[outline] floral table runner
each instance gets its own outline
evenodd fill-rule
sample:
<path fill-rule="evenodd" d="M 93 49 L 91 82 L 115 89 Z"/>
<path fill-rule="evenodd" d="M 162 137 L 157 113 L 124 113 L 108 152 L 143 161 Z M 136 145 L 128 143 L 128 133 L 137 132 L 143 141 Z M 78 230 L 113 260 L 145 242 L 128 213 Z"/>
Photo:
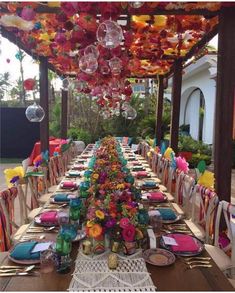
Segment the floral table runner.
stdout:
<path fill-rule="evenodd" d="M 114 270 L 108 268 L 108 256 L 110 252 L 108 249 L 107 251 L 100 255 L 88 256 L 79 251 L 76 261 L 73 277 L 68 290 L 71 291 L 90 291 L 95 292 L 100 291 L 119 292 L 144 291 L 142 292 L 156 291 L 156 288 L 153 283 L 149 273 L 148 273 L 144 259 L 142 257 L 142 251 L 140 250 L 136 253 L 128 257 L 124 256 L 118 255 L 118 267 Z"/>

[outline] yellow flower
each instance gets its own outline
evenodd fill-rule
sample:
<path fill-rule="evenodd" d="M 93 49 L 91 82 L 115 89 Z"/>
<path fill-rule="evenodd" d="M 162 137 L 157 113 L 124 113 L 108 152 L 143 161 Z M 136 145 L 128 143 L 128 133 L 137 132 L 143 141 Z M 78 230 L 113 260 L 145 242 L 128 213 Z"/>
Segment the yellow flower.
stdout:
<path fill-rule="evenodd" d="M 90 228 L 93 226 L 94 222 L 92 220 L 88 220 L 90 221 L 87 221 L 86 225 L 89 229 Z"/>
<path fill-rule="evenodd" d="M 19 166 L 12 169 L 5 169 L 4 172 L 7 185 L 9 188 L 13 186 L 14 185 L 10 183 L 10 182 L 13 177 L 19 176 L 19 178 L 23 178 L 24 176 L 24 172 L 23 167 Z"/>
<path fill-rule="evenodd" d="M 125 187 L 124 184 L 117 184 L 116 189 L 123 189 Z"/>
<path fill-rule="evenodd" d="M 99 237 L 102 233 L 102 227 L 98 224 L 94 224 L 89 230 L 89 236 L 94 238 Z"/>
<path fill-rule="evenodd" d="M 173 149 L 169 147 L 168 147 L 165 152 L 164 155 L 165 158 L 169 160 L 171 159 L 171 154 L 173 151 Z"/>
<path fill-rule="evenodd" d="M 95 213 L 98 218 L 100 219 L 104 219 L 105 215 L 104 214 L 101 210 L 97 210 Z"/>
<path fill-rule="evenodd" d="M 99 178 L 99 174 L 95 173 L 92 175 L 93 180 L 94 179 L 98 179 Z"/>
<path fill-rule="evenodd" d="M 199 177 L 198 182 L 198 184 L 202 185 L 208 188 L 214 188 L 214 173 L 213 173 L 209 171 L 205 170 L 203 174 Z"/>

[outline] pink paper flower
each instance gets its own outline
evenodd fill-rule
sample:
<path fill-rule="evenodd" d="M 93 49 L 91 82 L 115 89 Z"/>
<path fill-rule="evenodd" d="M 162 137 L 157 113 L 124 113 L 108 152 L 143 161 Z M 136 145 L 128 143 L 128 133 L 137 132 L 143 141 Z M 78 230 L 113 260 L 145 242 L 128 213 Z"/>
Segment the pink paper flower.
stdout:
<path fill-rule="evenodd" d="M 130 224 L 125 228 L 124 228 L 122 232 L 122 236 L 124 240 L 124 241 L 128 241 L 129 242 L 134 241 L 135 235 L 135 227 L 131 224 Z"/>
<path fill-rule="evenodd" d="M 125 228 L 130 224 L 130 220 L 127 218 L 122 218 L 120 221 L 120 227 L 124 229 Z"/>
<path fill-rule="evenodd" d="M 188 167 L 189 165 L 185 159 L 186 158 L 183 158 L 179 156 L 180 157 L 177 157 L 175 158 L 177 166 L 177 167 L 179 170 L 185 172 L 183 173 L 187 173 L 189 169 Z"/>
<path fill-rule="evenodd" d="M 21 12 L 21 18 L 27 21 L 31 21 L 35 18 L 36 14 L 34 10 L 33 9 L 33 8 L 25 6 L 25 8 L 24 6 Z"/>

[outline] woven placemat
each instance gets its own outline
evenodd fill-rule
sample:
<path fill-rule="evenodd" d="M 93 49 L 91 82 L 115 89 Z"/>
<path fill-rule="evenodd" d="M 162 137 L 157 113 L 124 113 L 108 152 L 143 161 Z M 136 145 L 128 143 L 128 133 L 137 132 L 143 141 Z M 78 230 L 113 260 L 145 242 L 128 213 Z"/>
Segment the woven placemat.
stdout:
<path fill-rule="evenodd" d="M 116 292 L 124 291 L 125 292 L 140 291 L 145 292 L 156 291 L 156 288 L 153 283 L 149 273 L 148 273 L 144 259 L 141 257 L 143 252 L 139 251 L 133 255 L 126 257 L 127 256 L 118 255 L 118 267 L 114 270 L 109 269 L 107 260 L 110 250 L 100 255 L 88 256 L 79 251 L 76 261 L 73 277 L 68 290 L 71 291 L 82 291 L 95 292 L 99 291 Z"/>

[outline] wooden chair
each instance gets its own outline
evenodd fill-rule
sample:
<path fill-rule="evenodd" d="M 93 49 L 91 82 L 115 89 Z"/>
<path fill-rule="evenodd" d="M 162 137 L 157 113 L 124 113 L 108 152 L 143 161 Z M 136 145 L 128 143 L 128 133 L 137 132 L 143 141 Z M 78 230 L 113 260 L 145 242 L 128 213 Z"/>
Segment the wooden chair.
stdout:
<path fill-rule="evenodd" d="M 0 193 L 0 205 L 1 225 L 2 223 L 1 230 L 1 249 L 4 248 L 4 250 L 9 250 L 14 240 L 15 240 L 19 239 L 28 227 L 28 224 L 20 225 L 20 226 L 16 223 L 15 218 L 15 200 L 17 196 L 19 200 L 20 223 L 24 222 L 24 209 L 26 209 L 22 207 L 22 203 L 24 203 L 24 199 L 22 198 L 22 194 L 18 192 L 18 188 L 17 187 L 13 187 L 5 190 Z M 14 230 L 16 230 L 15 234 Z"/>
<path fill-rule="evenodd" d="M 215 192 L 198 184 L 194 186 L 194 179 L 187 176 L 186 178 L 187 184 L 184 191 L 183 190 L 183 195 L 184 201 L 182 206 L 185 212 L 186 218 L 185 222 L 193 232 L 195 236 L 207 243 L 212 243 L 213 239 L 214 219 L 218 204 L 219 200 Z"/>
<path fill-rule="evenodd" d="M 227 269 L 235 266 L 235 224 L 233 220 L 232 219 L 232 215 L 235 215 L 235 206 L 225 201 L 220 201 L 218 206 L 216 218 L 215 222 L 214 239 L 214 244 L 212 245 L 206 244 L 205 246 L 207 251 L 222 271 L 224 271 Z M 227 236 L 230 243 L 227 247 L 221 247 L 220 242 L 220 229 L 221 217 L 223 214 L 225 221 L 227 229 Z M 231 257 L 228 256 L 228 250 L 230 250 L 230 253 Z"/>

